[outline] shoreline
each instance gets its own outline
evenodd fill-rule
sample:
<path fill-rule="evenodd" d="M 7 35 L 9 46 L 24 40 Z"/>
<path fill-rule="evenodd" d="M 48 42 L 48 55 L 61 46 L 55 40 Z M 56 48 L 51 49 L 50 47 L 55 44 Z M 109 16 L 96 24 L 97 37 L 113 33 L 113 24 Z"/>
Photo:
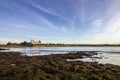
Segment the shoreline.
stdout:
<path fill-rule="evenodd" d="M 120 66 L 116 65 L 108 64 L 99 64 L 96 62 L 89 62 L 75 61 L 69 62 L 65 59 L 72 59 L 79 58 L 83 58 L 83 56 L 91 57 L 91 56 L 96 54 L 97 53 L 93 51 L 89 52 L 80 51 L 80 52 L 73 53 L 75 52 L 71 52 L 68 54 L 56 54 L 40 56 L 22 56 L 21 53 L 17 52 L 0 52 L 0 77 L 1 75 L 0 80 L 6 79 L 4 80 L 31 80 L 29 79 L 34 80 L 104 80 L 119 80 L 120 78 Z M 91 54 L 86 54 L 89 53 Z"/>
<path fill-rule="evenodd" d="M 48 47 L 120 47 L 120 46 L 31 46 L 33 47 L 29 46 L 0 46 L 0 50 L 9 50 L 11 48 L 35 48 Z"/>
<path fill-rule="evenodd" d="M 30 45 L 26 46 L 16 45 L 0 45 L 0 48 L 22 48 L 29 47 L 33 48 L 38 47 L 36 48 L 41 47 L 120 47 L 120 44 L 112 44 L 114 45 L 110 44 L 106 44 L 108 45 L 100 44 L 101 45 L 97 44 L 93 45 L 95 44 L 87 45 L 80 44 L 82 45 L 76 44 L 71 45 L 73 44 L 67 44 L 61 45 L 63 44 L 59 45 L 55 44 L 53 45 L 45 44 L 41 44 L 39 45 L 28 46 Z"/>
<path fill-rule="evenodd" d="M 0 46 L 0 51 L 3 50 L 8 50 L 10 49 L 2 48 Z"/>

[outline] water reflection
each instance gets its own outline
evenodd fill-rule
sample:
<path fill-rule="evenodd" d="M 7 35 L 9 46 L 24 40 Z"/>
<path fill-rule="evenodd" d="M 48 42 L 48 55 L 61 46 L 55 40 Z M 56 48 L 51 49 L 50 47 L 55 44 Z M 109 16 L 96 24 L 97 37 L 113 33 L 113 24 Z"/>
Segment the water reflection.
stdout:
<path fill-rule="evenodd" d="M 114 54 L 110 53 L 106 53 L 103 52 L 99 53 L 97 54 L 99 55 L 95 55 L 90 58 L 85 58 L 71 59 L 67 59 L 67 61 L 78 61 L 91 62 L 98 62 L 100 64 L 107 64 L 108 63 L 109 64 L 120 65 L 120 54 L 116 53 L 117 54 L 112 53 Z"/>

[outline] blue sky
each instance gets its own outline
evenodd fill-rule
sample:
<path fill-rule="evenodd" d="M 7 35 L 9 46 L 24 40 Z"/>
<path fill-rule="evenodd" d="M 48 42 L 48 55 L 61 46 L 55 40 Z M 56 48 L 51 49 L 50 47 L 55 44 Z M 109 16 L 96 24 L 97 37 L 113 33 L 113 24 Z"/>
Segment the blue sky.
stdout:
<path fill-rule="evenodd" d="M 1 0 L 0 3 L 0 44 L 7 43 L 8 41 L 15 42 L 20 42 L 26 40 L 26 41 L 30 41 L 30 39 L 38 39 L 42 41 L 42 42 L 63 43 L 67 43 L 92 44 L 105 44 L 103 43 L 109 44 L 120 43 L 120 0 Z"/>

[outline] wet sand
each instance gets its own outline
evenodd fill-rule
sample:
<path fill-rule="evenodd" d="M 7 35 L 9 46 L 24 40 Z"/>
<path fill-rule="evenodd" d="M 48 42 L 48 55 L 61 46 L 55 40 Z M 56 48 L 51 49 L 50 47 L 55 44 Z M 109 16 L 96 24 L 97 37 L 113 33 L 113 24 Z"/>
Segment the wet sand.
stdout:
<path fill-rule="evenodd" d="M 66 60 L 69 59 L 83 58 L 84 56 L 89 57 L 90 57 L 98 53 L 91 51 L 92 52 L 87 52 L 83 51 L 85 52 L 71 52 L 68 54 L 57 54 L 41 56 L 24 56 L 20 54 L 22 53 L 14 52 L 0 52 L 0 80 L 120 80 L 120 66 L 108 64 L 99 64 L 96 62 L 91 62 L 73 61 L 71 62 Z"/>

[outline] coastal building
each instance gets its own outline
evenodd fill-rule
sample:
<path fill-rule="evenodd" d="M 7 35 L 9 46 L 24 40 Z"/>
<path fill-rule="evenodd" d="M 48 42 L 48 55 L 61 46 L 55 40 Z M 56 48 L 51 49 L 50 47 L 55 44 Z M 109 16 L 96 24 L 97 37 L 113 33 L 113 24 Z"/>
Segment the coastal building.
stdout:
<path fill-rule="evenodd" d="M 40 40 L 36 40 L 32 39 L 31 42 L 31 44 L 36 45 L 42 44 L 41 43 L 41 41 Z"/>

